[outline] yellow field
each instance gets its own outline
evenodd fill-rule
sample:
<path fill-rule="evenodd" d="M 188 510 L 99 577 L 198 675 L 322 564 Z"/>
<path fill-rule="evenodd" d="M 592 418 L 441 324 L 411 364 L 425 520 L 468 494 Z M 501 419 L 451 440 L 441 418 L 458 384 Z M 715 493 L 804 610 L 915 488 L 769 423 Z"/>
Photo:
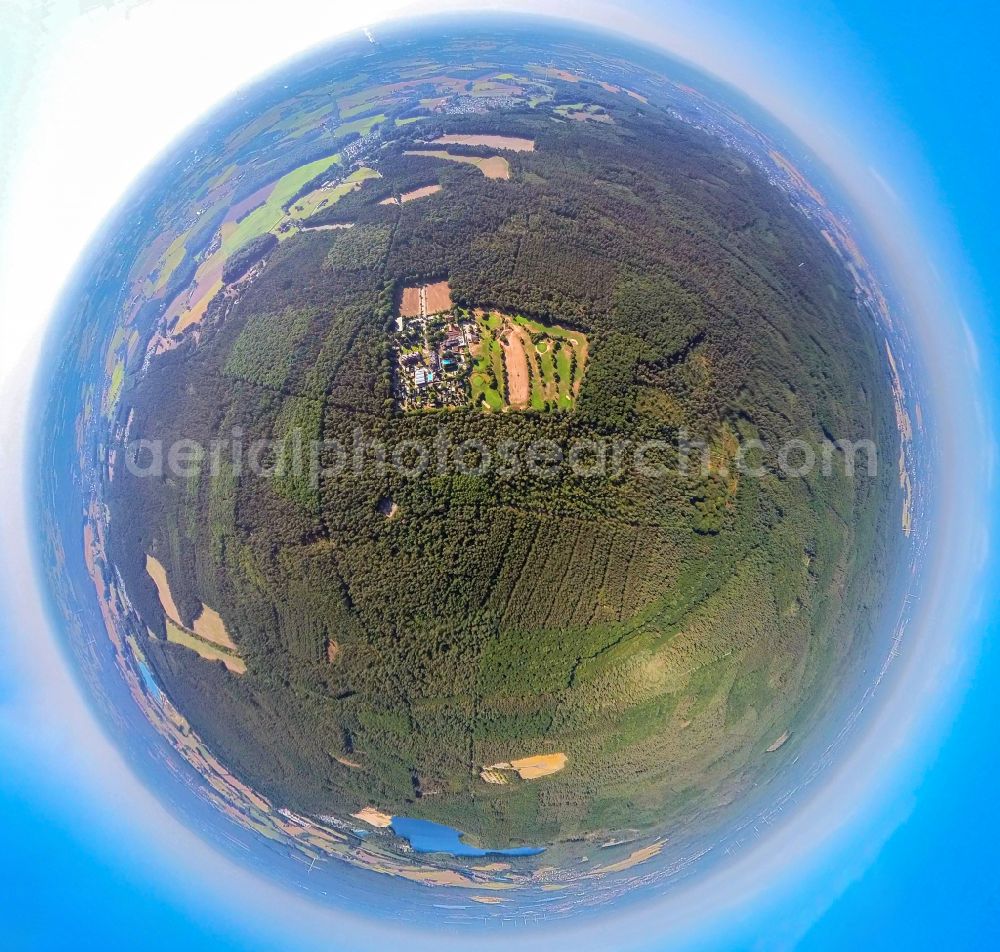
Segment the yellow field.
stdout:
<path fill-rule="evenodd" d="M 146 568 L 156 587 L 166 618 L 167 641 L 192 649 L 207 660 L 221 660 L 234 673 L 243 674 L 246 670 L 246 664 L 237 656 L 237 647 L 228 633 L 221 617 L 216 611 L 204 605 L 193 623 L 193 631 L 189 631 L 182 626 L 179 620 L 179 613 L 170 588 L 165 568 L 154 556 L 147 555 Z"/>
<path fill-rule="evenodd" d="M 568 759 L 565 753 L 535 755 L 517 759 L 509 762 L 502 762 L 484 768 L 479 775 L 486 781 L 492 783 L 507 784 L 507 780 L 500 771 L 512 770 L 517 772 L 522 780 L 533 780 L 559 772 L 566 766 Z"/>
<path fill-rule="evenodd" d="M 237 674 L 243 674 L 246 670 L 246 664 L 241 659 L 204 641 L 176 625 L 168 619 L 166 627 L 168 642 L 180 645 L 194 651 L 203 658 L 210 661 L 222 661 L 229 670 Z"/>
<path fill-rule="evenodd" d="M 161 605 L 168 619 L 178 624 L 179 614 L 170 589 L 165 568 L 154 556 L 146 555 L 146 569 L 157 589 Z"/>
<path fill-rule="evenodd" d="M 585 878 L 592 878 L 606 874 L 620 872 L 631 868 L 659 854 L 665 845 L 665 841 L 661 840 L 648 846 L 637 849 L 623 860 L 596 868 L 590 873 Z"/>
<path fill-rule="evenodd" d="M 433 140 L 435 144 L 460 144 L 474 146 L 484 146 L 501 150 L 520 151 L 533 151 L 535 147 L 534 141 L 528 138 L 499 135 L 480 135 L 448 134 Z"/>
<path fill-rule="evenodd" d="M 220 615 L 214 610 L 203 604 L 201 614 L 193 621 L 193 630 L 195 634 L 204 640 L 235 652 L 237 648 L 228 632 Z"/>
<path fill-rule="evenodd" d="M 405 150 L 404 155 L 421 156 L 436 158 L 461 163 L 475 165 L 487 178 L 496 179 L 510 179 L 510 168 L 508 160 L 501 156 L 493 156 L 486 158 L 453 154 L 443 150 Z"/>
<path fill-rule="evenodd" d="M 391 816 L 370 806 L 350 815 L 372 826 L 380 828 L 386 828 L 390 826 L 392 821 Z"/>

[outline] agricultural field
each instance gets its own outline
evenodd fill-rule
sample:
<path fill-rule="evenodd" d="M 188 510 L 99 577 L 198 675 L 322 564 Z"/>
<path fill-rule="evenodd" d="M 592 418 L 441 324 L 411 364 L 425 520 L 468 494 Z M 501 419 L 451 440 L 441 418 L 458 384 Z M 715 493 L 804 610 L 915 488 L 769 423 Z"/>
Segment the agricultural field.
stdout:
<path fill-rule="evenodd" d="M 363 166 L 354 170 L 345 178 L 336 184 L 321 186 L 311 191 L 293 203 L 288 210 L 288 217 L 300 221 L 310 217 L 329 205 L 334 204 L 346 195 L 362 186 L 364 182 L 380 177 L 378 171 Z"/>
<path fill-rule="evenodd" d="M 521 137 L 497 135 L 483 135 L 451 134 L 442 136 L 432 140 L 433 144 L 456 144 L 474 146 L 484 146 L 492 149 L 522 152 L 534 151 L 535 145 L 532 139 Z"/>
<path fill-rule="evenodd" d="M 424 198 L 441 191 L 442 186 L 437 183 L 423 186 L 401 193 L 398 197 L 392 196 L 381 201 L 380 204 L 402 204 L 422 198 Z"/>
<path fill-rule="evenodd" d="M 375 127 L 386 120 L 387 116 L 383 113 L 376 115 L 361 117 L 337 126 L 336 137 L 342 137 L 354 134 L 365 135 L 372 131 Z"/>
<path fill-rule="evenodd" d="M 222 662 L 228 670 L 235 674 L 240 675 L 246 673 L 246 664 L 232 652 L 220 647 L 181 628 L 172 622 L 167 621 L 167 642 L 181 646 L 194 652 L 203 659 L 210 662 Z"/>
<path fill-rule="evenodd" d="M 472 165 L 479 169 L 486 178 L 493 179 L 510 179 L 510 166 L 508 160 L 501 156 L 493 156 L 485 157 L 455 154 L 444 150 L 422 149 L 420 150 L 406 150 L 405 155 L 442 159 L 447 161 Z"/>

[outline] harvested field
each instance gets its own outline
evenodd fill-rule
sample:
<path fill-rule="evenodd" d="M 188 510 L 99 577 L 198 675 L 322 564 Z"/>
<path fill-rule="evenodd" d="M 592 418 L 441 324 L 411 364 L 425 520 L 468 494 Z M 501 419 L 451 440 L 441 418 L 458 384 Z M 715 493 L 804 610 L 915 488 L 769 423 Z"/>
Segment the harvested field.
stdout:
<path fill-rule="evenodd" d="M 193 622 L 192 627 L 195 634 L 204 640 L 236 652 L 237 647 L 230 636 L 220 615 L 213 609 L 203 604 L 201 613 Z"/>
<path fill-rule="evenodd" d="M 535 144 L 532 139 L 514 136 L 492 135 L 476 135 L 448 134 L 433 140 L 434 144 L 459 144 L 473 146 L 483 146 L 497 149 L 521 152 L 534 150 Z"/>
<path fill-rule="evenodd" d="M 479 160 L 476 164 L 487 178 L 496 179 L 510 179 L 510 167 L 507 159 L 501 156 L 494 156 L 489 158 Z"/>
<path fill-rule="evenodd" d="M 420 287 L 416 286 L 410 286 L 403 289 L 400 307 L 400 313 L 402 317 L 409 318 L 421 316 L 421 300 Z"/>
<path fill-rule="evenodd" d="M 425 300 L 425 313 L 430 315 L 451 310 L 453 305 L 450 293 L 450 286 L 446 280 L 424 286 Z"/>
<path fill-rule="evenodd" d="M 387 828 L 391 826 L 392 820 L 391 816 L 370 806 L 350 815 L 372 826 L 380 828 Z"/>
<path fill-rule="evenodd" d="M 195 636 L 172 622 L 168 621 L 166 627 L 168 642 L 180 645 L 194 651 L 205 660 L 212 661 L 222 661 L 229 670 L 236 674 L 242 674 L 246 672 L 246 666 L 242 659 Z"/>
<path fill-rule="evenodd" d="M 661 852 L 665 844 L 665 840 L 660 840 L 636 850 L 623 860 L 603 866 L 595 868 L 591 873 L 587 874 L 587 878 L 591 878 L 612 873 L 620 872 L 634 867 L 652 858 Z"/>
<path fill-rule="evenodd" d="M 560 771 L 565 767 L 568 758 L 565 753 L 552 753 L 554 754 L 536 755 L 518 759 L 511 762 L 511 767 L 517 771 L 524 780 L 536 779 Z"/>
<path fill-rule="evenodd" d="M 500 770 L 489 768 L 484 768 L 480 773 L 480 777 L 486 782 L 498 785 L 505 785 L 509 783 L 508 777 Z"/>
<path fill-rule="evenodd" d="M 790 736 L 790 732 L 786 730 L 786 731 L 766 748 L 766 752 L 773 753 L 782 747 L 788 740 Z"/>
<path fill-rule="evenodd" d="M 510 168 L 508 160 L 501 156 L 493 156 L 486 158 L 472 156 L 456 155 L 443 150 L 405 150 L 404 155 L 429 157 L 467 164 L 475 165 L 487 178 L 496 179 L 510 179 Z"/>
<path fill-rule="evenodd" d="M 440 281 L 432 284 L 404 287 L 400 303 L 400 314 L 403 318 L 422 317 L 450 311 L 453 305 L 450 293 L 450 287 L 447 281 Z"/>
<path fill-rule="evenodd" d="M 193 631 L 189 631 L 182 626 L 179 620 L 179 613 L 172 595 L 164 566 L 154 557 L 147 554 L 145 568 L 155 584 L 166 619 L 167 640 L 195 651 L 207 660 L 222 660 L 233 673 L 241 674 L 246 671 L 246 664 L 236 655 L 237 647 L 229 635 L 219 614 L 204 604 L 193 624 Z"/>
<path fill-rule="evenodd" d="M 441 184 L 431 184 L 401 194 L 400 199 L 401 203 L 405 203 L 434 194 L 442 189 Z"/>
<path fill-rule="evenodd" d="M 510 762 L 501 762 L 488 767 L 484 767 L 480 775 L 485 781 L 496 784 L 505 784 L 509 782 L 502 771 L 516 771 L 522 780 L 533 780 L 556 773 L 564 768 L 568 759 L 565 753 L 549 754 L 535 755 L 517 759 Z"/>
<path fill-rule="evenodd" d="M 179 624 L 179 614 L 172 595 L 164 566 L 153 556 L 147 554 L 146 561 L 146 569 L 157 589 L 161 605 L 168 619 Z"/>
<path fill-rule="evenodd" d="M 523 336 L 515 330 L 510 330 L 499 339 L 504 353 L 504 360 L 507 376 L 507 402 L 511 407 L 516 409 L 529 407 L 531 395 L 531 381 L 527 353 Z"/>

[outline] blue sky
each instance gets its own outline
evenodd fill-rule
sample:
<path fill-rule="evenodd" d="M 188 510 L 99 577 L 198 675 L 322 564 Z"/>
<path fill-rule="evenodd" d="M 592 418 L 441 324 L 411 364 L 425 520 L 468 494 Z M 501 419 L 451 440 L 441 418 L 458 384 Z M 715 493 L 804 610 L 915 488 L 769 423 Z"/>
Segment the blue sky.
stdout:
<path fill-rule="evenodd" d="M 757 3 L 705 2 L 627 4 L 627 18 L 595 3 L 549 5 L 553 10 L 638 29 L 724 74 L 776 112 L 839 172 L 880 235 L 894 233 L 901 243 L 893 262 L 904 261 L 909 226 L 913 245 L 926 243 L 943 288 L 918 319 L 948 327 L 941 340 L 962 336 L 955 316 L 960 309 L 976 340 L 982 380 L 996 380 L 995 326 L 980 302 L 1000 300 L 996 200 L 989 188 L 1000 144 L 993 76 L 1000 19 L 985 3 L 968 3 L 940 12 L 921 4 L 766 0 Z M 264 916 L 248 875 L 226 865 L 149 804 L 95 727 L 73 719 L 81 708 L 71 679 L 54 671 L 61 658 L 22 610 L 25 594 L 13 551 L 5 546 L 0 642 L 14 649 L 0 653 L 0 925 L 6 946 L 57 949 L 100 938 L 112 949 L 141 938 L 146 948 L 275 948 L 277 931 L 291 920 Z M 976 938 L 993 934 L 1000 901 L 1000 822 L 993 808 L 1000 758 L 994 737 L 1000 711 L 1000 646 L 996 645 L 997 611 L 989 596 L 998 567 L 990 560 L 980 615 L 951 619 L 911 665 L 921 664 L 929 724 L 916 713 L 890 737 L 902 752 L 894 774 L 853 811 L 849 829 L 838 839 L 831 834 L 811 860 L 774 873 L 766 894 L 744 909 L 722 910 L 709 933 L 680 942 L 695 947 L 836 949 L 884 944 L 917 949 L 973 947 Z M 365 945 L 364 930 L 345 922 L 341 931 L 310 920 L 301 944 Z M 996 528 L 996 498 L 978 473 L 980 527 Z M 133 135 L 148 144 L 132 158 L 137 171 L 171 136 L 159 141 L 137 121 Z M 0 62 L 45 69 L 45 58 L 4 56 L 14 34 L 0 29 Z M 104 210 L 127 183 L 130 167 L 123 165 L 95 200 Z M 964 443 L 971 468 L 981 467 L 986 448 L 974 444 L 970 429 Z M 29 82 L 24 95 L 35 111 L 55 107 Z M 23 123 L 25 116 L 0 95 L 0 121 Z M 0 172 L 12 182 L 13 146 L 0 146 Z M 181 127 L 199 113 L 192 99 L 171 118 Z M 16 516 L 0 515 L 5 542 L 19 532 Z M 956 397 L 948 427 L 969 427 Z M 101 776 L 117 778 L 107 800 L 98 800 Z M 915 254 L 897 273 L 916 281 Z M 924 740 L 903 752 L 907 735 L 919 729 Z M 38 49 L 60 49 L 57 30 Z M 878 195 L 880 181 L 887 182 L 896 200 Z M 171 830 L 169 847 L 149 831 Z M 979 394 L 989 407 L 997 403 L 996 391 Z M 959 542 L 971 526 L 956 521 Z M 54 5 L 69 19 L 73 4 Z M 124 28 L 113 34 L 117 43 L 131 35 Z M 948 386 L 947 366 L 934 379 Z"/>

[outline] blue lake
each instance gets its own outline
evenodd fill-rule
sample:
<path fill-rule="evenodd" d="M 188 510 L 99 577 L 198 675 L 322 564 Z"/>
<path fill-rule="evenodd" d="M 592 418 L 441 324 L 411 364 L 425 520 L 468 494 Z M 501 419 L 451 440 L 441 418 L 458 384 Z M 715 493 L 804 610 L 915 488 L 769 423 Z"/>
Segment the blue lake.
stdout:
<path fill-rule="evenodd" d="M 161 702 L 161 692 L 153 677 L 151 672 L 145 662 L 139 661 L 138 665 L 142 679 L 148 692 L 152 695 L 154 699 L 157 703 Z"/>
<path fill-rule="evenodd" d="M 393 817 L 391 826 L 394 833 L 408 841 L 415 852 L 424 853 L 441 852 L 456 856 L 471 857 L 480 857 L 490 855 L 519 856 L 531 856 L 544 852 L 544 847 L 518 847 L 506 849 L 482 849 L 469 845 L 461 840 L 462 832 L 450 827 L 425 820 L 402 817 Z"/>

